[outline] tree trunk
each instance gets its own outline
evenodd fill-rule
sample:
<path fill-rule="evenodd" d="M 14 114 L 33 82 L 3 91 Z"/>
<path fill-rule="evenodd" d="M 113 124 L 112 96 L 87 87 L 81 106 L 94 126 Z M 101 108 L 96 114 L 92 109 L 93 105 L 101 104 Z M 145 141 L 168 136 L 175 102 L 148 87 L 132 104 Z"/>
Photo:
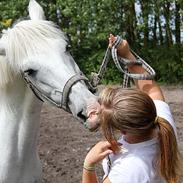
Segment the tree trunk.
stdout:
<path fill-rule="evenodd" d="M 180 44 L 181 40 L 180 33 L 180 12 L 179 14 L 180 8 L 180 3 L 176 2 L 175 3 L 175 33 L 176 43 L 179 44 Z"/>
<path fill-rule="evenodd" d="M 156 34 L 157 28 L 157 20 L 158 18 L 156 14 L 154 16 L 154 20 L 153 33 L 153 43 L 155 47 L 157 44 L 157 32 Z"/>
<path fill-rule="evenodd" d="M 136 36 L 135 34 L 136 20 L 135 4 L 135 2 L 133 1 L 131 1 L 128 5 L 126 9 L 127 11 L 125 12 L 129 12 L 127 14 L 127 26 L 126 30 L 127 28 L 128 37 L 128 41 L 130 45 L 134 43 Z"/>
<path fill-rule="evenodd" d="M 149 34 L 148 19 L 149 21 L 149 4 L 147 0 L 140 0 L 141 4 L 142 14 L 144 26 L 144 31 L 143 29 L 144 35 L 144 47 L 147 47 L 148 46 Z"/>
<path fill-rule="evenodd" d="M 159 33 L 160 45 L 163 45 L 163 40 L 164 42 L 163 36 L 161 22 L 160 17 L 158 17 L 158 23 Z"/>
<path fill-rule="evenodd" d="M 158 0 L 154 2 L 155 4 L 154 5 L 155 17 L 155 21 L 157 21 L 156 26 L 158 25 L 158 38 L 160 41 L 160 45 L 164 45 L 163 44 L 164 39 L 163 41 L 163 36 L 162 29 L 161 20 L 160 16 L 161 16 L 160 12 L 161 2 Z"/>
<path fill-rule="evenodd" d="M 133 43 L 136 39 L 137 34 L 136 29 L 137 25 L 137 21 L 135 7 L 135 1 L 132 2 L 132 8 L 131 6 L 132 10 L 132 21 L 133 19 L 132 23 L 132 27 L 133 41 L 132 39 Z"/>
<path fill-rule="evenodd" d="M 166 36 L 166 42 L 168 47 L 171 47 L 169 46 L 173 45 L 172 35 L 170 25 L 170 2 L 168 1 L 166 1 L 164 5 L 164 15 L 166 23 L 165 22 Z"/>

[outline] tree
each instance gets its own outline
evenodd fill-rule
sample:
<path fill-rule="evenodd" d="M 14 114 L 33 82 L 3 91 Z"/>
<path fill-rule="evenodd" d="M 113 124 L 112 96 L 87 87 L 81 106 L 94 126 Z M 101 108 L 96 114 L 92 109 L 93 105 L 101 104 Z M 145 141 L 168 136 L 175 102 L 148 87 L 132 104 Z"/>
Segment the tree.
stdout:
<path fill-rule="evenodd" d="M 161 81 L 177 81 L 183 77 L 182 64 L 182 52 L 181 36 L 183 13 L 183 4 L 182 0 L 101 0 L 37 0 L 43 7 L 45 11 L 47 19 L 57 23 L 61 28 L 70 38 L 72 45 L 72 52 L 74 57 L 83 71 L 83 72 L 88 74 L 98 69 L 102 61 L 108 43 L 107 38 L 110 33 L 121 36 L 129 41 L 131 47 L 138 51 L 144 59 L 152 60 L 151 64 L 156 67 L 156 69 L 161 76 Z M 0 0 L 0 29 L 8 27 L 11 23 L 20 18 L 26 18 L 28 15 L 27 10 L 28 0 L 21 0 L 17 1 L 13 0 Z M 115 68 L 113 63 L 107 73 L 107 80 L 119 82 L 121 78 L 120 74 L 113 74 Z M 174 75 L 172 76 L 169 71 L 173 71 Z M 136 8 L 138 3 L 138 12 Z M 177 45 L 174 45 L 174 39 Z"/>
<path fill-rule="evenodd" d="M 137 36 L 137 29 L 136 31 L 137 23 L 135 7 L 135 0 L 131 0 L 129 1 L 124 1 L 123 9 L 124 9 L 123 13 L 125 18 L 125 22 L 126 28 L 125 30 L 127 34 L 127 39 L 131 46 L 135 41 Z"/>
<path fill-rule="evenodd" d="M 166 42 L 168 47 L 169 47 L 173 44 L 172 35 L 171 27 L 170 22 L 171 16 L 170 11 L 171 13 L 170 7 L 171 9 L 171 4 L 170 0 L 165 0 L 164 4 L 163 5 L 164 10 L 163 13 L 164 11 L 165 22 L 166 38 Z"/>
<path fill-rule="evenodd" d="M 180 6 L 181 8 L 180 3 L 181 2 L 175 1 L 175 33 L 176 43 L 179 44 L 181 43 L 180 28 L 181 17 L 180 16 Z"/>
<path fill-rule="evenodd" d="M 149 34 L 149 20 L 150 6 L 150 2 L 145 0 L 140 0 L 142 12 L 143 24 L 143 29 L 144 43 L 144 47 L 147 47 L 148 46 Z"/>

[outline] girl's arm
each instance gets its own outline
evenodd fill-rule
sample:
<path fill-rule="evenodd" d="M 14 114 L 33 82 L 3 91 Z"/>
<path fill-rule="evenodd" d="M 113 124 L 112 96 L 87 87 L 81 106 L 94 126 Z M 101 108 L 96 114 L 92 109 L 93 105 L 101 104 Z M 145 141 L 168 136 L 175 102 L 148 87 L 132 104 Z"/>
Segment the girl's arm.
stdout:
<path fill-rule="evenodd" d="M 134 80 L 137 88 L 138 88 L 142 91 L 146 93 L 154 100 L 160 100 L 164 101 L 165 100 L 161 89 L 160 88 L 154 80 Z M 117 49 L 119 56 L 123 57 L 124 58 L 128 59 L 132 61 L 135 61 L 136 59 L 132 53 L 131 52 L 127 41 L 125 40 L 124 39 L 120 45 L 119 45 Z M 133 65 L 128 67 L 129 71 L 129 72 L 136 73 L 147 74 L 145 70 L 141 66 Z M 111 34 L 110 33 L 109 42 L 109 46 L 111 46 L 113 42 L 114 42 L 116 38 Z"/>
<path fill-rule="evenodd" d="M 111 148 L 111 144 L 107 141 L 102 141 L 98 143 L 97 143 L 88 153 L 85 159 L 83 169 L 82 183 L 98 183 L 97 177 L 94 168 L 95 170 L 95 165 L 105 158 L 108 155 L 113 152 L 110 148 Z M 108 179 L 104 179 L 106 180 L 102 183 L 110 183 Z"/>
<path fill-rule="evenodd" d="M 82 183 L 98 183 L 97 178 L 95 171 L 91 172 L 84 170 L 83 169 L 83 174 Z M 102 183 L 111 183 L 109 179 L 108 180 L 108 176 Z"/>
<path fill-rule="evenodd" d="M 98 183 L 96 173 L 95 171 L 88 171 L 84 169 L 83 168 L 82 182 L 83 183 Z"/>

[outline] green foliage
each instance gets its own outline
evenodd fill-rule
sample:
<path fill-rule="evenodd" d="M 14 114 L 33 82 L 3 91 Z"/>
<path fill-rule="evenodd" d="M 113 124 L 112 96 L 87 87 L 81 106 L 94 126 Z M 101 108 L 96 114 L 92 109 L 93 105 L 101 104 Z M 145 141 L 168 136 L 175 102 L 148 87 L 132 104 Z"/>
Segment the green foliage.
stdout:
<path fill-rule="evenodd" d="M 27 0 L 11 0 L 9 1 L 5 0 L 1 0 L 0 3 L 0 18 L 1 22 L 3 20 L 11 19 L 16 20 L 22 17 L 23 17 L 27 16 L 27 12 L 26 11 L 28 3 Z"/>
<path fill-rule="evenodd" d="M 143 0 L 52 0 L 54 1 L 46 0 L 37 0 L 43 7 L 45 11 L 47 19 L 51 20 L 58 24 L 64 32 L 66 32 L 70 38 L 72 45 L 72 54 L 82 70 L 88 77 L 92 71 L 98 71 L 106 50 L 108 42 L 107 38 L 110 33 L 121 35 L 123 38 L 127 38 L 130 43 L 131 47 L 135 49 L 138 53 L 154 67 L 157 72 L 157 80 L 167 83 L 175 83 L 183 81 L 183 49 L 182 45 L 170 45 L 166 44 L 166 33 L 164 20 L 161 20 L 163 41 L 159 42 L 160 38 L 157 33 L 157 42 L 154 42 L 153 31 L 154 21 L 153 17 L 156 15 L 163 17 L 165 12 L 163 5 L 169 1 L 161 0 L 154 1 L 154 0 L 147 1 Z M 0 0 L 0 22 L 3 22 L 9 19 L 17 20 L 17 19 L 28 16 L 27 10 L 28 0 Z M 103 83 L 113 82 L 114 83 L 121 83 L 122 77 L 115 67 L 111 62 L 104 79 Z M 135 3 L 141 5 L 144 9 L 136 15 L 134 11 Z M 172 23 L 175 19 L 175 10 L 169 12 Z M 183 15 L 182 4 L 179 13 L 180 11 L 181 19 Z M 146 43 L 144 40 L 145 33 L 148 33 Z M 6 27 L 0 23 L 0 30 Z M 181 4 L 182 0 L 177 0 L 176 2 Z M 172 6 L 172 8 L 175 1 L 170 1 Z M 151 24 L 146 24 L 150 21 L 149 17 L 151 17 Z M 58 16 L 58 12 L 60 12 L 61 20 Z M 141 20 L 141 23 L 137 23 L 137 20 Z M 155 32 L 159 31 L 158 26 Z M 170 31 L 174 33 L 175 29 Z M 181 21 L 179 25 L 183 25 Z"/>
<path fill-rule="evenodd" d="M 159 46 L 155 48 L 143 49 L 141 51 L 141 55 L 143 55 L 143 58 L 147 60 L 152 66 L 156 70 L 157 74 L 157 80 L 164 83 L 183 83 L 183 46 L 181 45 L 175 45 L 170 48 L 168 48 L 164 46 Z"/>

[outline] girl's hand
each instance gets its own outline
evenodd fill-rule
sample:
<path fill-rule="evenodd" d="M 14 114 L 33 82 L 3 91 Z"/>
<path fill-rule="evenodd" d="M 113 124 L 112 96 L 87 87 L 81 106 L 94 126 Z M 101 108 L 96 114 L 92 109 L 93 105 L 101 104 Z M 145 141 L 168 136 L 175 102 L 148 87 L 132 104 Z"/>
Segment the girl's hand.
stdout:
<path fill-rule="evenodd" d="M 126 58 L 128 58 L 129 54 L 131 54 L 129 45 L 127 41 L 125 40 L 123 40 L 119 46 L 117 48 L 118 53 L 121 57 Z M 111 48 L 116 39 L 116 37 L 114 35 L 110 34 L 109 39 L 109 47 Z"/>
<path fill-rule="evenodd" d="M 93 166 L 102 160 L 108 155 L 114 152 L 109 148 L 111 148 L 111 144 L 107 141 L 101 141 L 97 143 L 88 153 L 85 159 L 85 163 L 89 166 Z"/>

